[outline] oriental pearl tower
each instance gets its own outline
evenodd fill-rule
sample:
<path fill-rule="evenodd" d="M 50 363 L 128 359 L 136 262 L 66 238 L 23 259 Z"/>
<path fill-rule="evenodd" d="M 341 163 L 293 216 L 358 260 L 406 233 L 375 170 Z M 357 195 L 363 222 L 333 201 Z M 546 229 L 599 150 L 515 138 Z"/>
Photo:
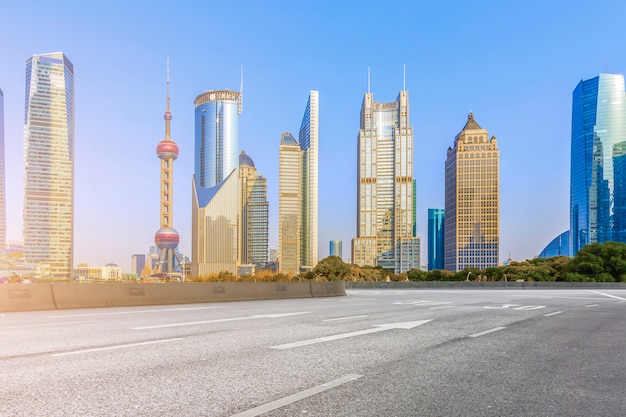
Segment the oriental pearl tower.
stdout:
<path fill-rule="evenodd" d="M 160 210 L 160 228 L 155 235 L 155 242 L 160 251 L 158 264 L 156 274 L 166 277 L 173 273 L 182 263 L 180 256 L 176 251 L 179 241 L 179 233 L 172 227 L 173 209 L 173 162 L 177 158 L 179 150 L 177 145 L 170 137 L 170 123 L 172 116 L 170 110 L 170 101 L 169 58 L 167 61 L 167 71 L 166 82 L 167 86 L 166 105 L 166 110 L 164 114 L 165 124 L 165 138 L 158 145 L 156 150 L 158 156 L 161 161 Z M 174 262 L 178 261 L 178 265 Z"/>

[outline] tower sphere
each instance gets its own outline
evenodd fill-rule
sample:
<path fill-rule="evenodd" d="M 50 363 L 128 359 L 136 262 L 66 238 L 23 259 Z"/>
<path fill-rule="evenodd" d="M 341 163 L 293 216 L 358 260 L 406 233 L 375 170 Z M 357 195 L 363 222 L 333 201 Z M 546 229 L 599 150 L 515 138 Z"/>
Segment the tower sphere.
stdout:
<path fill-rule="evenodd" d="M 155 243 L 159 249 L 169 249 L 173 250 L 178 246 L 179 240 L 179 235 L 177 231 L 173 228 L 167 227 L 163 227 L 158 230 L 155 235 Z"/>
<path fill-rule="evenodd" d="M 159 158 L 164 160 L 171 159 L 176 159 L 178 155 L 179 151 L 177 144 L 173 141 L 169 140 L 162 140 L 157 147 L 157 154 Z"/>
<path fill-rule="evenodd" d="M 172 115 L 170 111 L 166 111 L 164 114 L 164 119 L 166 120 L 170 120 L 172 119 Z"/>

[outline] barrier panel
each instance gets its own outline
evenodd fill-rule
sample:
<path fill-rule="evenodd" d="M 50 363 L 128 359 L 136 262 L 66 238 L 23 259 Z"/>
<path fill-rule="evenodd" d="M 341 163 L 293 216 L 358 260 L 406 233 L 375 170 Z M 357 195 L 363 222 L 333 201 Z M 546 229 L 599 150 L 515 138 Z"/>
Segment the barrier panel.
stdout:
<path fill-rule="evenodd" d="M 310 282 L 311 290 L 311 296 L 314 297 L 345 296 L 346 295 L 345 290 L 345 283 L 342 281 L 332 281 L 328 282 Z"/>
<path fill-rule="evenodd" d="M 43 310 L 53 310 L 57 308 L 55 304 L 50 284 L 0 284 L 0 312 L 22 311 Z"/>
<path fill-rule="evenodd" d="M 56 304 L 59 309 L 108 307 L 177 304 L 185 303 L 180 285 L 175 283 L 143 283 L 139 284 L 119 283 L 61 283 L 52 285 L 52 290 Z"/>

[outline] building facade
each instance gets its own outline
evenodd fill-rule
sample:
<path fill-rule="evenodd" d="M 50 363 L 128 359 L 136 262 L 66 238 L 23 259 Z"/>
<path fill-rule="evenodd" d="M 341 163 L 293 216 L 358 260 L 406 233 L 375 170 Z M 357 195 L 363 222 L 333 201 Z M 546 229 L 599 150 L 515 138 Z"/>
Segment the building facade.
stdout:
<path fill-rule="evenodd" d="M 329 256 L 336 256 L 340 258 L 342 258 L 342 241 L 340 240 L 331 240 L 329 243 Z"/>
<path fill-rule="evenodd" d="M 26 62 L 26 91 L 24 139 L 25 143 L 24 208 L 23 216 L 24 256 L 26 262 L 46 265 L 51 278 L 72 278 L 73 254 L 74 177 L 74 72 L 73 65 L 62 52 L 47 54 L 35 55 Z"/>
<path fill-rule="evenodd" d="M 481 128 L 470 113 L 466 124 L 462 131 L 456 136 L 453 147 L 448 148 L 445 166 L 445 211 L 444 234 L 444 268 L 454 272 L 460 271 L 468 267 L 483 269 L 498 266 L 499 252 L 499 152 L 496 138 L 493 136 L 489 139 L 487 130 Z"/>
<path fill-rule="evenodd" d="M 444 270 L 444 235 L 445 213 L 445 209 L 438 209 L 430 208 L 428 211 L 428 270 Z"/>
<path fill-rule="evenodd" d="M 6 199 L 5 176 L 5 157 L 4 134 L 4 98 L 2 90 L 0 88 L 0 253 L 6 250 L 7 246 L 6 223 Z"/>
<path fill-rule="evenodd" d="M 556 256 L 569 256 L 569 230 L 564 232 L 552 240 L 542 251 L 537 257 L 540 258 L 550 258 Z"/>
<path fill-rule="evenodd" d="M 315 91 L 310 91 L 297 141 L 291 133 L 286 132 L 282 134 L 279 150 L 279 243 L 278 256 L 279 272 L 296 274 L 302 271 L 311 270 L 318 263 L 318 186 L 319 120 L 319 93 Z"/>
<path fill-rule="evenodd" d="M 359 266 L 380 266 L 398 273 L 405 272 L 411 269 L 419 269 L 420 257 L 420 239 L 414 235 L 413 133 L 410 121 L 409 94 L 405 90 L 400 92 L 395 102 L 387 103 L 374 102 L 372 93 L 365 94 L 361 110 L 361 120 L 358 138 L 357 171 L 357 235 L 352 242 L 352 261 Z"/>
<path fill-rule="evenodd" d="M 573 93 L 571 154 L 570 199 L 570 255 L 575 255 L 581 248 L 590 243 L 611 241 L 626 242 L 626 96 L 623 74 L 603 74 L 591 79 L 580 81 Z"/>

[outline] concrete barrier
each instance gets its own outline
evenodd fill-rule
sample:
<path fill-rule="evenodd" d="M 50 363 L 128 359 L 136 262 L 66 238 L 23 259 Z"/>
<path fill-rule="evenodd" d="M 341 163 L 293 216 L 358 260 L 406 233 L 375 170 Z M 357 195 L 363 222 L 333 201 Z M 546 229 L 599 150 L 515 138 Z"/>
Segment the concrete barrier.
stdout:
<path fill-rule="evenodd" d="M 508 288 L 515 289 L 589 289 L 626 289 L 626 282 L 531 282 L 502 282 L 504 281 L 492 282 L 462 281 L 423 281 L 401 282 L 381 282 L 369 281 L 363 282 L 345 281 L 345 288 L 348 289 L 444 289 L 504 289 Z"/>
<path fill-rule="evenodd" d="M 52 291 L 58 309 L 88 308 L 153 305 L 174 304 L 185 303 L 182 289 L 180 284 L 172 283 L 157 284 L 153 283 L 129 284 L 123 283 L 84 283 L 80 284 L 68 283 L 52 284 Z"/>
<path fill-rule="evenodd" d="M 305 298 L 325 296 L 345 296 L 345 289 L 342 282 L 222 282 L 206 283 L 68 283 L 4 284 L 0 285 L 0 311 L 14 311 L 87 308 L 181 304 L 235 301 Z"/>
<path fill-rule="evenodd" d="M 328 282 L 310 282 L 311 290 L 311 296 L 316 297 L 344 296 L 346 295 L 345 290 L 345 283 L 342 281 L 332 281 Z"/>
<path fill-rule="evenodd" d="M 44 310 L 52 310 L 56 308 L 50 284 L 0 284 L 0 312 L 21 311 Z"/>

